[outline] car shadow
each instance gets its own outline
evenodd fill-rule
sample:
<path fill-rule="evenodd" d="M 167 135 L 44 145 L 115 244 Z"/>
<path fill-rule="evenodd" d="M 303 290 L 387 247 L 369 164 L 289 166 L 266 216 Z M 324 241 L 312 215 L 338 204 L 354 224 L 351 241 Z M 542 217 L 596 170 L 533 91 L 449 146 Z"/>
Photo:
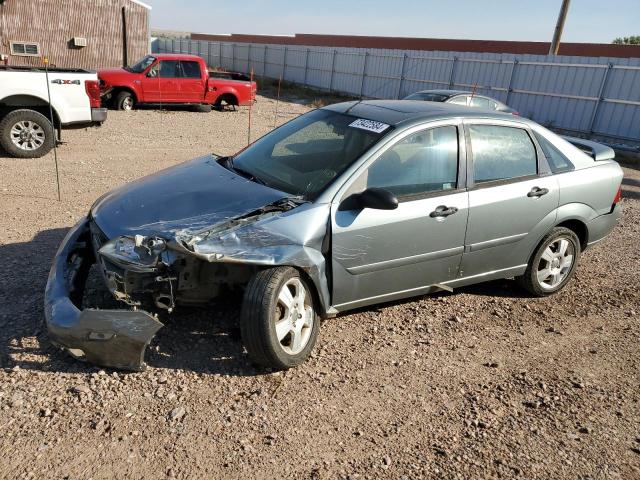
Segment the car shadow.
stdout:
<path fill-rule="evenodd" d="M 640 199 L 640 180 L 625 177 L 622 181 L 622 194 L 623 198 Z"/>
<path fill-rule="evenodd" d="M 0 271 L 5 272 L 0 278 L 0 368 L 10 369 L 17 367 L 28 370 L 51 371 L 70 373 L 93 373 L 101 368 L 75 359 L 49 342 L 44 319 L 43 297 L 49 268 L 59 245 L 68 230 L 64 228 L 40 231 L 31 241 L 0 245 Z M 267 372 L 253 367 L 244 351 L 237 326 L 240 298 L 231 297 L 229 302 L 224 302 L 205 308 L 179 308 L 173 315 L 159 318 L 165 325 L 154 338 L 146 352 L 146 363 L 153 368 L 188 370 L 201 373 L 242 376 L 259 375 Z"/>

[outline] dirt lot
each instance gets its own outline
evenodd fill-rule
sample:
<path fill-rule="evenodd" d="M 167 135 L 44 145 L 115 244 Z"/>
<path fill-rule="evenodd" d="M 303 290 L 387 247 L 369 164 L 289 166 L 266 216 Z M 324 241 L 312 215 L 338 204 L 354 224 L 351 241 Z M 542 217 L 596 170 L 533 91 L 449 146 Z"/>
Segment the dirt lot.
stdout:
<path fill-rule="evenodd" d="M 239 311 L 233 301 L 210 309 L 180 312 L 156 337 L 147 356 L 150 368 L 143 373 L 124 374 L 81 364 L 50 346 L 43 325 L 43 291 L 52 257 L 65 232 L 101 193 L 125 182 L 210 151 L 229 155 L 246 144 L 247 109 L 236 112 L 111 112 L 103 128 L 67 132 L 59 152 L 63 202 L 56 201 L 53 155 L 39 160 L 0 159 L 0 477 L 5 478 L 439 478 L 640 478 L 640 290 L 640 173 L 626 169 L 623 222 L 611 237 L 585 253 L 575 279 L 563 293 L 544 300 L 528 298 L 510 281 L 494 282 L 446 294 L 365 309 L 324 322 L 318 351 L 307 364 L 285 373 L 256 372 L 244 356 L 234 321 Z M 261 96 L 254 112 L 254 138 L 274 125 L 274 101 Z M 308 109 L 303 104 L 280 102 L 281 121 Z"/>

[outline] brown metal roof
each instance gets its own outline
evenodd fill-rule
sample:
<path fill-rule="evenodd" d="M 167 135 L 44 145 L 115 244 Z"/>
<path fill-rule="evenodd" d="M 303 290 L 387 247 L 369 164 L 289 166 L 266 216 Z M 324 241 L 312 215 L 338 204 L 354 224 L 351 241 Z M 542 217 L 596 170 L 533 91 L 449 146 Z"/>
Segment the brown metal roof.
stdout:
<path fill-rule="evenodd" d="M 338 47 L 441 51 L 525 54 L 533 54 L 544 55 L 549 54 L 550 42 L 534 42 L 448 39 L 364 36 L 299 34 L 292 36 L 249 35 L 245 34 L 219 35 L 191 33 L 191 40 L 206 40 L 226 42 Z M 576 56 L 594 56 L 627 58 L 632 57 L 640 57 L 640 45 L 627 45 L 584 43 L 561 43 L 559 55 Z"/>

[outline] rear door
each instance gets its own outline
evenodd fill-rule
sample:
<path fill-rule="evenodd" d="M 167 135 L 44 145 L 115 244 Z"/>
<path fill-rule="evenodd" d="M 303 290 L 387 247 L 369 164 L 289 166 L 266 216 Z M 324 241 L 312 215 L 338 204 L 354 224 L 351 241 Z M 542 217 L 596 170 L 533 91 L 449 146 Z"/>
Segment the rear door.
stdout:
<path fill-rule="evenodd" d="M 203 102 L 205 91 L 205 77 L 203 74 L 200 63 L 196 61 L 186 61 L 184 60 L 180 62 L 181 65 L 182 77 L 179 81 L 179 95 L 183 103 L 198 103 Z"/>
<path fill-rule="evenodd" d="M 524 124 L 512 122 L 475 120 L 465 122 L 467 144 L 471 161 L 467 174 L 469 179 L 469 215 L 465 246 L 459 277 L 463 278 L 483 275 L 492 272 L 515 270 L 527 264 L 531 252 L 539 240 L 554 224 L 559 200 L 559 189 L 556 178 L 551 173 L 547 163 L 532 134 Z"/>
<path fill-rule="evenodd" d="M 468 212 L 468 201 L 464 178 L 464 141 L 461 124 L 445 124 L 429 128 L 418 127 L 409 131 L 377 156 L 336 199 L 332 209 L 332 257 L 333 303 L 339 310 L 425 293 L 429 286 L 455 279 L 461 259 Z M 382 188 L 391 191 L 400 200 L 396 210 L 361 209 L 355 210 L 340 210 L 340 202 L 352 194 L 371 187 Z"/>

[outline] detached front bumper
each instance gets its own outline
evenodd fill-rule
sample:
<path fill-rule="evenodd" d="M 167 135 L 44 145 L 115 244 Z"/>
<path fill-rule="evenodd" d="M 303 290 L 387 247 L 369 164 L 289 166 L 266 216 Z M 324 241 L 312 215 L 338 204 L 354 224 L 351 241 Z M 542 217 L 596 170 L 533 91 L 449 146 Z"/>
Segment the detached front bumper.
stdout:
<path fill-rule="evenodd" d="M 102 366 L 138 371 L 145 369 L 144 354 L 146 347 L 156 333 L 163 325 L 148 313 L 141 310 L 118 310 L 80 309 L 87 275 L 94 259 L 91 243 L 88 218 L 84 218 L 68 232 L 55 257 L 49 275 L 45 293 L 45 317 L 50 338 L 53 343 L 65 349 L 74 356 Z"/>

